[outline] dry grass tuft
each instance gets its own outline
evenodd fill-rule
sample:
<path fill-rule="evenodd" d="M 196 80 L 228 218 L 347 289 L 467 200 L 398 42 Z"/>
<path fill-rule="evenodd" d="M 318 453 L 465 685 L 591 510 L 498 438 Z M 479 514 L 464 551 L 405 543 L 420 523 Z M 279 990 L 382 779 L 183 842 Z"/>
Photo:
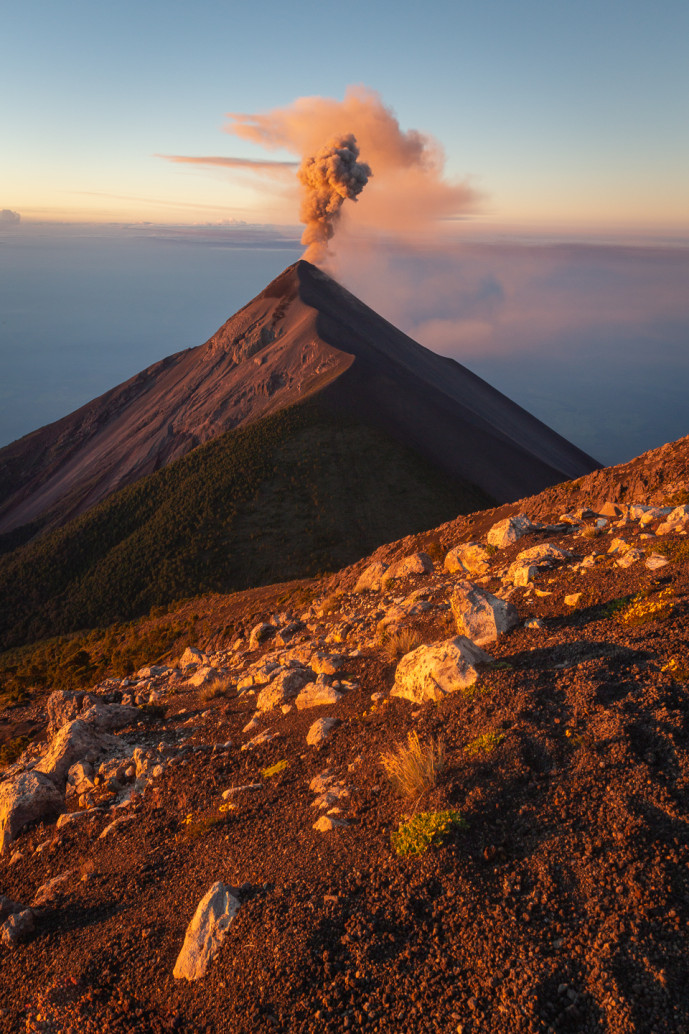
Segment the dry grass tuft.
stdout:
<path fill-rule="evenodd" d="M 408 733 L 407 744 L 398 744 L 394 749 L 384 752 L 381 756 L 381 763 L 388 778 L 395 789 L 405 797 L 419 796 L 436 785 L 439 776 L 446 767 L 446 757 L 444 745 L 437 741 L 422 743 L 416 732 Z"/>
<path fill-rule="evenodd" d="M 415 631 L 410 628 L 403 628 L 396 631 L 384 632 L 382 634 L 381 640 L 383 652 L 390 661 L 395 662 L 403 656 L 412 651 L 420 645 L 420 641 Z"/>
<path fill-rule="evenodd" d="M 216 698 L 226 696 L 233 685 L 232 678 L 226 677 L 211 682 L 202 687 L 199 694 L 199 699 L 204 703 Z"/>

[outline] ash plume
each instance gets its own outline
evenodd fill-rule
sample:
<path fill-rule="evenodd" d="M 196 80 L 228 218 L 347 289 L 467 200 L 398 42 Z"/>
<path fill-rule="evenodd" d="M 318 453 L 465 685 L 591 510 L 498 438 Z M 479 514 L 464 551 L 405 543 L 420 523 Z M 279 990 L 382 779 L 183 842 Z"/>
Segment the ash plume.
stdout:
<path fill-rule="evenodd" d="M 301 240 L 307 247 L 304 258 L 316 263 L 326 258 L 328 242 L 334 234 L 343 202 L 348 199 L 355 201 L 373 173 L 366 163 L 359 161 L 359 149 L 354 134 L 334 138 L 313 155 L 304 158 L 298 172 L 298 176 L 302 189 L 300 220 L 306 224 Z"/>

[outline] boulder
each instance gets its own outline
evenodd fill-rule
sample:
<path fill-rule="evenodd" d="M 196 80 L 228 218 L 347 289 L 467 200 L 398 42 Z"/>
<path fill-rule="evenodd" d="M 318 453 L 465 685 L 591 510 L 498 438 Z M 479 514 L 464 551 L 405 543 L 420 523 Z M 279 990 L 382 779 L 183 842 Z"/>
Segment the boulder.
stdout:
<path fill-rule="evenodd" d="M 307 733 L 306 739 L 308 746 L 319 746 L 328 739 L 333 729 L 338 723 L 338 719 L 333 717 L 325 717 L 319 719 L 311 725 Z"/>
<path fill-rule="evenodd" d="M 35 930 L 34 912 L 30 909 L 26 909 L 20 912 L 14 913 L 4 922 L 0 928 L 0 938 L 5 946 L 10 947 L 14 947 L 21 941 L 27 938 Z"/>
<path fill-rule="evenodd" d="M 487 535 L 488 544 L 500 548 L 505 548 L 524 536 L 538 529 L 540 525 L 534 524 L 524 513 L 519 513 L 498 522 L 491 527 Z"/>
<path fill-rule="evenodd" d="M 451 608 L 459 633 L 467 637 L 479 646 L 496 640 L 500 634 L 507 632 L 518 624 L 519 618 L 516 608 L 510 603 L 467 581 L 459 583 L 455 588 L 450 599 Z"/>
<path fill-rule="evenodd" d="M 218 881 L 209 890 L 199 903 L 186 932 L 184 942 L 174 967 L 173 974 L 176 979 L 196 980 L 204 976 L 209 964 L 217 954 L 226 935 L 228 929 L 240 906 L 232 888 Z"/>
<path fill-rule="evenodd" d="M 338 703 L 342 698 L 342 694 L 326 683 L 324 679 L 319 676 L 316 681 L 308 684 L 304 687 L 296 698 L 295 703 L 298 710 L 302 710 L 317 706 L 324 706 Z"/>
<path fill-rule="evenodd" d="M 333 815 L 321 815 L 313 825 L 313 829 L 322 832 L 329 832 L 339 827 L 346 827 L 348 824 L 346 820 L 340 817 Z"/>
<path fill-rule="evenodd" d="M 0 923 L 2 923 L 11 915 L 23 911 L 25 906 L 1 894 L 0 895 Z"/>
<path fill-rule="evenodd" d="M 477 664 L 490 662 L 493 658 L 463 635 L 452 639 L 418 648 L 403 657 L 398 664 L 391 696 L 404 698 L 416 703 L 442 700 L 446 694 L 465 690 L 475 683 L 478 677 Z"/>
<path fill-rule="evenodd" d="M 433 573 L 434 567 L 432 559 L 425 552 L 420 552 L 404 558 L 392 564 L 384 573 L 381 580 L 381 585 L 384 586 L 395 580 L 406 578 L 412 576 L 427 575 Z"/>
<path fill-rule="evenodd" d="M 519 553 L 508 569 L 506 580 L 517 586 L 524 586 L 532 582 L 540 570 L 551 568 L 554 563 L 561 562 L 571 558 L 572 554 L 549 543 L 542 543 Z"/>
<path fill-rule="evenodd" d="M 276 630 L 275 625 L 265 622 L 261 622 L 252 628 L 250 635 L 249 648 L 253 650 L 257 649 L 260 644 L 264 642 L 275 634 Z"/>
<path fill-rule="evenodd" d="M 354 592 L 358 593 L 365 591 L 379 591 L 382 583 L 382 578 L 387 569 L 387 565 L 378 561 L 369 565 L 360 576 L 354 588 Z"/>
<path fill-rule="evenodd" d="M 184 668 L 191 665 L 202 665 L 208 663 L 208 656 L 197 648 L 193 647 L 187 647 L 179 660 L 179 667 Z"/>
<path fill-rule="evenodd" d="M 59 789 L 64 789 L 70 767 L 80 760 L 90 760 L 109 747 L 115 747 L 119 745 L 116 739 L 98 731 L 94 724 L 83 719 L 77 718 L 63 726 L 55 736 L 49 745 L 47 753 L 35 767 L 34 771 L 48 776 Z"/>
<path fill-rule="evenodd" d="M 282 670 L 270 683 L 261 690 L 256 701 L 256 707 L 258 711 L 265 711 L 279 707 L 294 698 L 307 682 L 313 681 L 316 676 L 311 668 L 288 668 Z"/>
<path fill-rule="evenodd" d="M 487 574 L 490 569 L 490 552 L 479 542 L 469 542 L 453 547 L 445 557 L 444 566 L 449 573 L 465 573 L 477 576 Z"/>
<path fill-rule="evenodd" d="M 191 675 L 188 681 L 189 685 L 199 688 L 210 685 L 219 681 L 222 677 L 221 673 L 214 667 L 207 665 L 203 665 L 197 669 L 195 673 Z"/>
<path fill-rule="evenodd" d="M 310 668 L 317 674 L 334 674 L 342 668 L 344 660 L 341 654 L 332 654 L 319 650 L 315 650 L 311 655 L 309 661 Z"/>
<path fill-rule="evenodd" d="M 56 788 L 52 780 L 45 775 L 35 771 L 21 773 L 0 785 L 0 855 L 10 845 L 23 827 L 39 819 L 55 817 L 63 808 L 63 798 Z"/>

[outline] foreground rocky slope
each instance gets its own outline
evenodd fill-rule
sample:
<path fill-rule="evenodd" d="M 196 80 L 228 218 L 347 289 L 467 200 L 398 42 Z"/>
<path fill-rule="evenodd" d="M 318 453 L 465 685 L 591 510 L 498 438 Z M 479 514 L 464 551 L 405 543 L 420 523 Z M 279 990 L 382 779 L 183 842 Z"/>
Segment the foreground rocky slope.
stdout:
<path fill-rule="evenodd" d="M 472 515 L 385 548 L 333 578 L 294 589 L 294 604 L 282 586 L 225 600 L 239 633 L 226 642 L 217 633 L 167 662 L 71 694 L 58 693 L 4 716 L 17 722 L 44 714 L 47 732 L 3 772 L 0 787 L 1 1031 L 262 1031 L 679 1032 L 689 1029 L 689 995 L 684 977 L 689 916 L 688 748 L 689 440 L 644 463 L 665 467 L 666 496 L 659 487 L 627 500 L 587 498 L 587 484 L 559 487 L 512 508 Z M 420 793 L 404 798 L 387 779 L 380 756 L 411 733 L 426 747 L 444 745 L 447 766 Z"/>

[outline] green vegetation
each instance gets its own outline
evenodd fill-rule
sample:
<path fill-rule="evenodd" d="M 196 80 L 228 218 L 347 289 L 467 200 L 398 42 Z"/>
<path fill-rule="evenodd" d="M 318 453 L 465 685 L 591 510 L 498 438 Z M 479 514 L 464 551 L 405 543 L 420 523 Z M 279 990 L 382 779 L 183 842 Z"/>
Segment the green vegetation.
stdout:
<path fill-rule="evenodd" d="M 219 437 L 115 495 L 62 528 L 26 544 L 0 558 L 0 648 L 8 648 L 50 636 L 126 621 L 178 599 L 208 592 L 224 592 L 314 575 L 346 565 L 382 544 L 491 503 L 479 490 L 453 481 L 415 453 L 373 429 L 338 416 L 309 401 Z"/>
<path fill-rule="evenodd" d="M 466 827 L 466 822 L 456 810 L 446 810 L 439 812 L 425 812 L 419 813 L 405 821 L 401 822 L 397 831 L 390 834 L 393 847 L 397 854 L 403 856 L 417 856 L 423 854 L 430 846 L 439 846 L 445 841 L 452 831 Z"/>
<path fill-rule="evenodd" d="M 471 756 L 477 756 L 483 754 L 490 754 L 506 739 L 504 734 L 493 731 L 478 736 L 464 747 L 464 752 Z"/>
<path fill-rule="evenodd" d="M 620 620 L 629 625 L 636 625 L 644 623 L 649 620 L 663 620 L 671 615 L 675 606 L 674 593 L 672 587 L 668 587 L 653 595 L 646 592 L 642 592 L 635 595 L 629 604 L 620 614 Z"/>
<path fill-rule="evenodd" d="M 678 564 L 684 564 L 689 563 L 689 538 L 674 538 L 656 547 L 655 551 L 665 556 L 670 560 Z"/>
<path fill-rule="evenodd" d="M 394 749 L 384 752 L 381 756 L 381 763 L 386 775 L 395 789 L 405 797 L 416 797 L 435 786 L 439 776 L 446 768 L 445 748 L 440 742 L 432 741 L 422 744 L 416 732 L 410 732 L 406 744 L 398 744 Z"/>
<path fill-rule="evenodd" d="M 261 772 L 262 778 L 271 778 L 282 773 L 288 766 L 289 763 L 285 758 L 268 767 L 264 768 Z"/>
<path fill-rule="evenodd" d="M 195 819 L 192 814 L 187 815 L 183 825 L 183 835 L 185 839 L 192 841 L 199 839 L 205 835 L 211 830 L 228 824 L 229 816 L 225 813 L 210 812 Z"/>
<path fill-rule="evenodd" d="M 25 703 L 32 693 L 50 692 L 55 689 L 73 689 L 94 684 L 107 675 L 121 676 L 163 659 L 177 645 L 194 638 L 194 623 L 189 617 L 163 613 L 138 621 L 46 640 L 34 645 L 12 649 L 0 654 L 0 708 Z"/>

